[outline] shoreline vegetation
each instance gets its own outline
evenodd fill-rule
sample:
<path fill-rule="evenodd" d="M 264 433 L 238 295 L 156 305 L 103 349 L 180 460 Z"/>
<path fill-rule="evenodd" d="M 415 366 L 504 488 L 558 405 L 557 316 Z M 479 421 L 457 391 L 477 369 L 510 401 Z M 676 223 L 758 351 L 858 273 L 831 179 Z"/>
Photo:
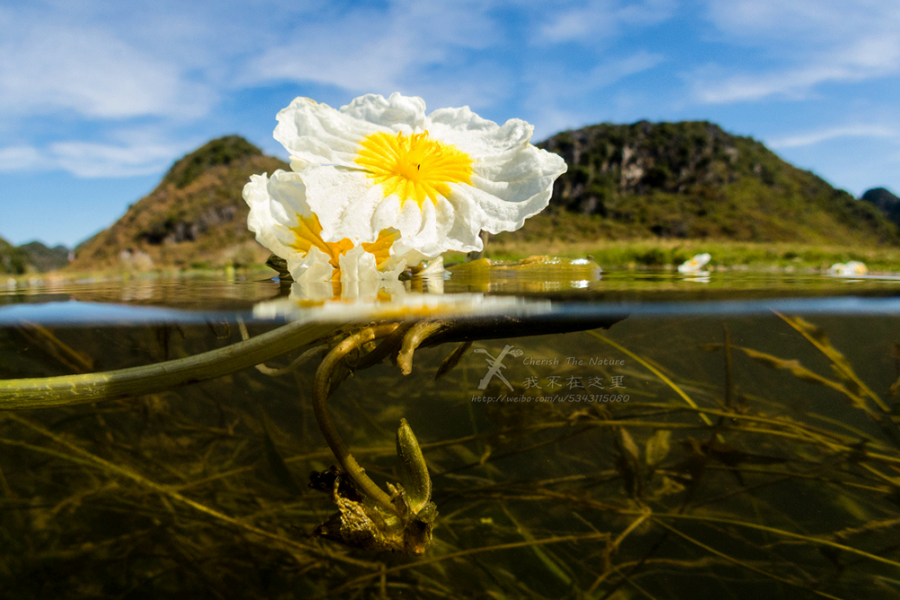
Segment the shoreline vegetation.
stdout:
<path fill-rule="evenodd" d="M 551 240 L 509 240 L 499 236 L 490 240 L 482 257 L 493 261 L 512 261 L 540 255 L 568 258 L 590 258 L 606 270 L 673 269 L 698 253 L 709 252 L 713 258 L 707 270 L 738 270 L 804 272 L 824 272 L 836 262 L 863 261 L 871 272 L 900 272 L 900 247 L 849 247 L 838 245 L 806 244 L 787 242 L 737 242 L 726 240 L 684 240 L 656 239 L 576 241 Z M 86 278 L 143 278 L 214 275 L 221 275 L 227 278 L 275 276 L 273 270 L 261 262 L 255 264 L 195 265 L 188 267 L 163 267 L 140 270 L 124 268 L 86 271 L 65 270 L 0 276 L 0 286 L 26 285 L 31 281 L 73 281 Z M 444 255 L 445 264 L 449 266 L 467 261 L 465 253 L 449 252 Z"/>
<path fill-rule="evenodd" d="M 900 271 L 900 247 L 855 247 L 787 242 L 738 242 L 726 240 L 658 239 L 579 241 L 571 242 L 537 240 L 510 242 L 499 239 L 488 244 L 484 257 L 493 260 L 514 260 L 540 254 L 564 257 L 590 257 L 603 268 L 628 269 L 676 267 L 697 254 L 707 252 L 713 256 L 708 269 L 797 270 L 825 271 L 835 263 L 853 260 L 864 262 L 871 271 Z M 458 262 L 460 258 L 445 255 L 446 262 Z"/>

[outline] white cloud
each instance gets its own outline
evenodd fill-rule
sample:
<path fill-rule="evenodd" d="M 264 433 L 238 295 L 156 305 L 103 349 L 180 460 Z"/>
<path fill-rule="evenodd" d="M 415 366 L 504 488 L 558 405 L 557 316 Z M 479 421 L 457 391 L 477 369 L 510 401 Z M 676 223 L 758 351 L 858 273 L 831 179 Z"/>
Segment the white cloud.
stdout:
<path fill-rule="evenodd" d="M 43 165 L 43 161 L 40 153 L 35 147 L 24 145 L 0 148 L 0 171 L 15 171 L 35 169 Z"/>
<path fill-rule="evenodd" d="M 143 115 L 179 114 L 197 115 L 205 111 L 211 95 L 200 86 L 184 82 L 175 67 L 161 62 L 102 31 L 94 31 L 56 26 L 40 26 L 19 34 L 5 35 L 0 47 L 0 104 L 6 112 L 38 112 L 68 109 L 89 117 L 119 118 Z"/>
<path fill-rule="evenodd" d="M 371 92 L 387 93 L 416 83 L 417 79 L 431 67 L 438 66 L 456 70 L 465 68 L 460 51 L 485 48 L 497 41 L 497 31 L 487 13 L 488 4 L 477 2 L 414 2 L 405 1 L 393 3 L 388 10 L 356 10 L 323 23 L 304 22 L 284 36 L 283 42 L 266 49 L 248 64 L 241 81 L 247 85 L 276 80 L 310 82 L 336 86 L 352 93 Z"/>
<path fill-rule="evenodd" d="M 480 65 L 467 70 L 451 79 L 436 77 L 423 77 L 413 82 L 400 85 L 397 90 L 404 94 L 419 96 L 426 100 L 428 111 L 443 107 L 471 106 L 477 113 L 487 107 L 501 105 L 515 87 L 516 79 L 504 68 L 494 65 Z M 506 118 L 517 116 L 510 114 Z"/>
<path fill-rule="evenodd" d="M 121 118 L 134 116 L 179 114 L 196 116 L 205 112 L 212 99 L 212 94 L 202 86 L 186 82 L 175 66 L 162 62 L 103 31 L 42 25 L 5 33 L 0 46 L 0 107 L 7 113 L 39 113 L 67 109 L 88 117 L 103 118 Z"/>
<path fill-rule="evenodd" d="M 790 42 L 799 46 L 811 44 L 830 44 L 886 32 L 892 29 L 900 18 L 900 5 L 893 0 L 768 0 L 730 0 L 726 2 L 707 0 L 707 15 L 710 21 L 732 41 L 745 40 L 755 44 L 773 42 Z"/>
<path fill-rule="evenodd" d="M 561 70 L 554 64 L 545 64 L 533 69 L 529 77 L 530 87 L 527 103 L 536 126 L 535 139 L 540 140 L 561 130 L 581 126 L 587 123 L 596 122 L 598 115 L 597 105 L 592 105 L 586 109 L 581 106 L 577 108 L 573 99 L 582 99 L 592 97 L 602 98 L 599 111 L 608 111 L 613 108 L 609 98 L 604 92 L 627 77 L 649 70 L 665 62 L 666 58 L 659 54 L 640 51 L 623 57 L 613 57 L 596 64 L 588 71 L 581 73 L 573 73 Z"/>
<path fill-rule="evenodd" d="M 838 65 L 814 64 L 806 66 L 758 74 L 747 74 L 727 75 L 723 69 L 717 68 L 699 69 L 691 79 L 695 97 L 702 103 L 716 104 L 758 100 L 773 96 L 779 96 L 790 99 L 804 98 L 814 86 L 828 82 L 841 82 L 863 79 L 867 76 L 858 70 Z"/>
<path fill-rule="evenodd" d="M 116 142 L 106 143 L 75 141 L 64 141 L 50 144 L 46 151 L 46 162 L 82 178 L 96 178 L 125 177 L 158 173 L 168 168 L 176 157 L 186 151 L 185 145 L 180 143 Z"/>
<path fill-rule="evenodd" d="M 106 0 L 36 0 L 0 8 L 0 111 L 13 118 L 29 115 L 66 115 L 99 121 L 135 118 L 188 119 L 207 116 L 224 90 L 232 89 L 236 58 L 258 53 L 286 23 L 307 18 L 311 11 L 324 11 L 325 0 L 199 0 L 187 3 L 174 0 L 134 0 L 124 3 L 111 3 Z"/>
<path fill-rule="evenodd" d="M 643 0 L 639 2 L 631 2 L 619 0 L 587 0 L 587 1 L 562 4 L 556 6 L 546 24 L 541 27 L 541 37 L 544 41 L 555 43 L 570 41 L 588 41 L 592 43 L 602 42 L 605 38 L 618 33 L 621 27 L 632 25 L 652 25 L 670 19 L 676 7 L 674 0 Z"/>
<path fill-rule="evenodd" d="M 582 92 L 591 89 L 609 86 L 628 76 L 648 70 L 657 66 L 666 60 L 662 54 L 640 51 L 621 59 L 615 59 L 597 65 L 590 70 L 585 76 L 576 78 L 574 91 Z"/>
<path fill-rule="evenodd" d="M 879 125 L 855 125 L 851 126 L 834 127 L 767 140 L 767 145 L 774 149 L 801 147 L 813 145 L 838 138 L 851 137 L 882 138 L 896 138 L 900 142 L 900 131 L 895 128 Z"/>
<path fill-rule="evenodd" d="M 744 47 L 749 56 L 727 65 L 716 64 L 697 69 L 687 77 L 697 99 L 705 103 L 726 103 L 758 100 L 770 97 L 805 98 L 824 83 L 849 83 L 895 75 L 900 71 L 900 4 L 893 0 L 737 0 L 729 2 L 709 0 L 707 13 L 710 21 L 717 29 L 723 42 Z M 747 72 L 747 66 L 762 61 L 775 65 L 769 69 Z"/>

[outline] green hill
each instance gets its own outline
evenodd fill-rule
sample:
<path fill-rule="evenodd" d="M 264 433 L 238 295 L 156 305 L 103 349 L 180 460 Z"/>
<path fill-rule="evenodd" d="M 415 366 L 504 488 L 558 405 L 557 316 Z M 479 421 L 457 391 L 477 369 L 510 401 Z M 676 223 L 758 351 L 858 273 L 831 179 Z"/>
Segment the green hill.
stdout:
<path fill-rule="evenodd" d="M 264 262 L 268 254 L 255 240 L 246 223 L 249 210 L 242 198 L 242 190 L 251 175 L 289 167 L 282 160 L 264 155 L 260 149 L 238 136 L 229 136 L 213 140 L 176 162 L 151 193 L 131 206 L 123 217 L 110 227 L 76 247 L 76 258 L 69 268 L 76 270 L 119 268 L 140 270 L 165 267 L 196 267 L 217 266 L 225 263 L 248 264 Z"/>
<path fill-rule="evenodd" d="M 69 249 L 62 245 L 58 245 L 51 248 L 39 241 L 33 241 L 28 243 L 20 245 L 19 249 L 25 252 L 28 258 L 29 263 L 32 269 L 38 272 L 45 272 L 55 270 L 68 265 Z"/>
<path fill-rule="evenodd" d="M 0 238 L 0 274 L 20 274 L 25 273 L 28 269 L 29 259 L 26 253 L 22 250 L 14 246 L 2 238 Z"/>
<path fill-rule="evenodd" d="M 900 198 L 885 188 L 874 188 L 868 190 L 861 196 L 861 200 L 871 203 L 885 214 L 890 221 L 900 226 Z"/>
<path fill-rule="evenodd" d="M 49 248 L 40 242 L 36 241 L 16 247 L 0 237 L 0 274 L 22 274 L 28 272 L 43 272 L 57 269 L 68 263 L 68 249 L 61 245 L 53 248 Z"/>
<path fill-rule="evenodd" d="M 570 170 L 556 182 L 549 209 L 527 221 L 522 230 L 496 237 L 488 247 L 514 253 L 517 246 L 558 252 L 560 244 L 624 240 L 655 240 L 668 243 L 689 239 L 771 243 L 826 244 L 832 247 L 900 246 L 900 231 L 873 202 L 857 200 L 809 172 L 792 167 L 754 139 L 731 135 L 709 122 L 650 123 L 645 121 L 627 125 L 600 124 L 558 134 L 538 145 L 565 157 Z M 262 263 L 268 255 L 246 228 L 248 209 L 240 194 L 250 175 L 289 168 L 282 160 L 268 156 L 239 136 L 230 136 L 213 140 L 175 163 L 154 191 L 130 207 L 117 223 L 76 247 L 76 260 L 68 269 L 140 269 Z M 6 268 L 16 268 L 18 259 L 7 251 Z"/>
<path fill-rule="evenodd" d="M 809 172 L 793 167 L 755 140 L 726 133 L 716 125 L 706 122 L 650 123 L 643 121 L 629 125 L 602 124 L 557 134 L 538 145 L 563 156 L 570 168 L 555 184 L 550 210 L 529 220 L 511 241 L 553 237 L 580 241 L 594 239 L 726 239 L 735 241 L 820 243 L 875 246 L 900 244 L 900 229 L 871 203 L 859 201 Z"/>

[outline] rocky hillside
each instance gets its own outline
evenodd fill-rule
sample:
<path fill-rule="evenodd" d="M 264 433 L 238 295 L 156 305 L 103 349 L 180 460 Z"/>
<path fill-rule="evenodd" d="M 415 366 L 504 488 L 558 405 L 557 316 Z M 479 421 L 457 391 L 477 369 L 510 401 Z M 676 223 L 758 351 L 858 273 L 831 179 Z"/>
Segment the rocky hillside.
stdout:
<path fill-rule="evenodd" d="M 77 247 L 75 260 L 69 268 L 76 270 L 116 268 L 144 270 L 160 267 L 199 267 L 218 266 L 226 263 L 245 264 L 264 262 L 268 254 L 255 241 L 246 224 L 249 209 L 242 198 L 242 190 L 251 175 L 289 167 L 278 159 L 266 156 L 256 147 L 239 136 L 229 136 L 214 140 L 176 162 L 155 190 L 129 208 L 125 215 L 113 225 Z"/>
<path fill-rule="evenodd" d="M 538 145 L 565 157 L 570 170 L 556 182 L 549 213 L 533 218 L 520 235 L 546 234 L 553 229 L 566 231 L 563 217 L 575 213 L 591 217 L 577 219 L 578 235 L 612 238 L 714 238 L 747 241 L 787 241 L 819 243 L 880 245 L 900 243 L 899 228 L 870 203 L 858 201 L 846 192 L 834 188 L 816 175 L 791 166 L 754 139 L 731 135 L 709 122 L 651 123 L 644 121 L 629 125 L 601 124 L 558 134 Z"/>
<path fill-rule="evenodd" d="M 871 203 L 885 214 L 888 219 L 900 227 L 900 198 L 885 188 L 874 188 L 866 191 L 861 197 L 861 200 Z"/>

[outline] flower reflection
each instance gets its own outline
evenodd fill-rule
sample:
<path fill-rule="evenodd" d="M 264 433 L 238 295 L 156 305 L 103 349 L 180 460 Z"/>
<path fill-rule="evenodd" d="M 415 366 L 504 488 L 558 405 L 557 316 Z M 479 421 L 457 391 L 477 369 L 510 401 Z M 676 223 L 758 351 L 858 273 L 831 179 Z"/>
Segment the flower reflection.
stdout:
<path fill-rule="evenodd" d="M 439 316 L 485 316 L 493 314 L 516 316 L 539 314 L 550 311 L 550 300 L 531 300 L 509 296 L 488 296 L 478 293 L 441 294 L 442 277 L 431 281 L 426 277 L 416 282 L 386 281 L 363 281 L 351 283 L 296 282 L 292 285 L 289 297 L 257 303 L 253 310 L 254 318 L 298 320 L 312 318 L 321 320 L 412 319 Z"/>

